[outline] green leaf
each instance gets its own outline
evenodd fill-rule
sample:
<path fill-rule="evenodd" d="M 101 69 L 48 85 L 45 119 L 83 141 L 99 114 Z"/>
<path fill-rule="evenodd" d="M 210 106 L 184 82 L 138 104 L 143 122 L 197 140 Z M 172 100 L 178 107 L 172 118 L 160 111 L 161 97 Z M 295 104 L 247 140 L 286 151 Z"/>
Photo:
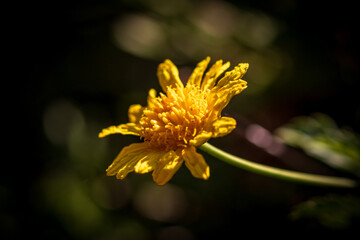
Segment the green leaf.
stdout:
<path fill-rule="evenodd" d="M 276 130 L 276 134 L 281 138 L 284 143 L 302 149 L 305 153 L 314 158 L 319 160 L 329 166 L 333 168 L 348 172 L 360 177 L 360 139 L 357 134 L 348 129 L 340 128 L 337 126 L 333 119 L 326 115 L 318 113 L 310 117 L 299 117 L 294 119 L 288 124 Z"/>
<path fill-rule="evenodd" d="M 296 206 L 290 215 L 290 218 L 294 220 L 310 220 L 315 221 L 322 226 L 327 228 L 336 229 L 345 229 L 354 226 L 354 222 L 360 220 L 360 199 L 354 196 L 347 196 L 329 195 L 327 196 L 316 197 L 311 199 Z"/>

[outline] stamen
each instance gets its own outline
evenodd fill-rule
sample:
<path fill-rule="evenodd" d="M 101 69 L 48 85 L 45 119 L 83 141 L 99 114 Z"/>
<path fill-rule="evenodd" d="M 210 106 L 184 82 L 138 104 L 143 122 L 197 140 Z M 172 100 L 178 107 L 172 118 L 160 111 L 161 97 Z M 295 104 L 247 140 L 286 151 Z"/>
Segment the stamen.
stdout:
<path fill-rule="evenodd" d="M 195 134 L 202 130 L 205 120 L 210 111 L 208 101 L 208 91 L 203 91 L 197 86 L 189 85 L 184 88 L 168 88 L 166 94 L 167 95 L 160 93 L 160 97 L 156 98 L 151 108 L 149 107 L 144 110 L 143 115 L 140 121 L 141 129 L 140 137 L 149 142 L 154 147 L 169 150 L 173 150 L 182 147 L 186 147 L 189 142 L 197 135 Z"/>

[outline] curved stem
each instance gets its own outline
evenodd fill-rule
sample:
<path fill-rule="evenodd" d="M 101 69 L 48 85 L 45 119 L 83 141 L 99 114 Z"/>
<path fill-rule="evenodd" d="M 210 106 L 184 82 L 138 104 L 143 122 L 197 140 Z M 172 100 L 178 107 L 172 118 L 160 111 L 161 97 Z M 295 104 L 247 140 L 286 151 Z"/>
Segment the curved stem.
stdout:
<path fill-rule="evenodd" d="M 276 167 L 267 166 L 240 158 L 223 151 L 215 147 L 208 143 L 206 143 L 199 147 L 199 148 L 204 151 L 213 156 L 225 162 L 237 167 L 256 173 L 263 175 L 280 179 L 309 184 L 316 185 L 328 186 L 337 187 L 345 187 L 349 188 L 357 186 L 357 182 L 353 180 L 346 178 L 327 176 L 318 175 L 298 172 L 287 170 L 275 168 Z"/>

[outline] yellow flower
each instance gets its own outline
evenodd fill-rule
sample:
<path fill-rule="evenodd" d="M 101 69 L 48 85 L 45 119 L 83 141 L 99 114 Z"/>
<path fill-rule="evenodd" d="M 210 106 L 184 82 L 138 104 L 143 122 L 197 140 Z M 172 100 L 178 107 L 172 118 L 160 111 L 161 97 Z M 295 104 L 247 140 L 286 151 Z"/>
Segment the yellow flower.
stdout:
<path fill-rule="evenodd" d="M 129 123 L 109 127 L 102 130 L 98 137 L 104 137 L 110 134 L 120 133 L 140 136 L 145 142 L 135 143 L 123 148 L 119 154 L 106 171 L 109 176 L 115 175 L 119 179 L 123 179 L 132 171 L 143 174 L 152 171 L 153 180 L 159 185 L 163 185 L 168 182 L 184 162 L 193 176 L 197 178 L 208 179 L 210 175 L 210 170 L 202 155 L 196 152 L 197 147 L 214 137 L 220 137 L 230 133 L 236 126 L 235 119 L 221 116 L 221 112 L 229 102 L 231 98 L 244 90 L 247 86 L 247 82 L 241 79 L 248 69 L 248 63 L 241 63 L 231 71 L 226 72 L 222 78 L 216 83 L 219 76 L 229 68 L 230 64 L 219 60 L 205 73 L 210 57 L 197 64 L 185 87 L 179 77 L 178 69 L 170 60 L 166 60 L 158 66 L 157 75 L 163 92 L 156 96 L 156 90 L 150 89 L 146 107 L 137 104 L 131 105 L 128 112 L 129 118 Z"/>

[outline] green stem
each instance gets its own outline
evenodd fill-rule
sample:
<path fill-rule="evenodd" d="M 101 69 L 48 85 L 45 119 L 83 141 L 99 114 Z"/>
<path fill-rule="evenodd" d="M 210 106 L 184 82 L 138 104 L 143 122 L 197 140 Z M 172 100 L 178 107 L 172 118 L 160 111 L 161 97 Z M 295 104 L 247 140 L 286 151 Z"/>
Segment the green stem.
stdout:
<path fill-rule="evenodd" d="M 338 187 L 345 187 L 349 188 L 354 187 L 358 184 L 356 181 L 346 178 L 327 176 L 318 175 L 306 173 L 302 173 L 293 171 L 275 168 L 276 167 L 267 166 L 240 158 L 223 151 L 215 147 L 208 143 L 206 143 L 199 147 L 199 148 L 204 151 L 213 156 L 227 163 L 240 168 L 256 173 L 263 175 L 280 179 L 309 184 L 316 185 Z"/>

